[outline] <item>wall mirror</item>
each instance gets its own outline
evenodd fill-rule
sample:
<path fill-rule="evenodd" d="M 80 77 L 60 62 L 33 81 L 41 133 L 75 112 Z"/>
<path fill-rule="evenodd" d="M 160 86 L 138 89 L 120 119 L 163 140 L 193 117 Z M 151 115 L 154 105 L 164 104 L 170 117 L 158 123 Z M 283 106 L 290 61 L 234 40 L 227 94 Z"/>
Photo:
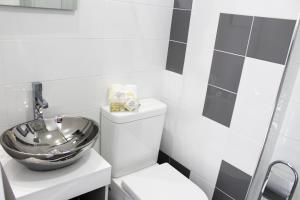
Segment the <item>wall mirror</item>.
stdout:
<path fill-rule="evenodd" d="M 67 10 L 76 10 L 77 8 L 77 0 L 0 0 L 0 6 L 14 6 L 21 7 L 40 8 L 54 9 Z"/>

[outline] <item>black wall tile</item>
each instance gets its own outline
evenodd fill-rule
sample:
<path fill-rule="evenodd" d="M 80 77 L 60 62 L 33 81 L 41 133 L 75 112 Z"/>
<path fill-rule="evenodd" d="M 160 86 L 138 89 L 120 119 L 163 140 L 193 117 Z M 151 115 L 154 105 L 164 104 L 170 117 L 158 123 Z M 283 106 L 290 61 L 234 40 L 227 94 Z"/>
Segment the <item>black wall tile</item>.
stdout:
<path fill-rule="evenodd" d="M 170 165 L 172 166 L 185 176 L 188 178 L 190 177 L 190 170 L 188 169 L 184 166 L 175 160 L 171 158 L 170 159 Z"/>
<path fill-rule="evenodd" d="M 166 69 L 173 72 L 180 74 L 182 74 L 185 60 L 186 46 L 186 44 L 179 43 L 170 41 L 169 44 L 168 55 L 167 60 L 167 64 Z"/>
<path fill-rule="evenodd" d="M 295 20 L 277 19 L 271 18 L 255 17 L 252 30 L 247 56 L 254 58 L 272 62 L 280 64 L 285 64 L 294 29 L 296 21 Z"/>
<path fill-rule="evenodd" d="M 177 161 L 175 160 L 165 153 L 161 151 L 160 150 L 157 163 L 159 164 L 168 163 L 175 168 L 175 169 L 188 178 L 190 177 L 190 175 L 191 171 L 183 165 Z"/>
<path fill-rule="evenodd" d="M 225 194 L 217 188 L 215 188 L 214 193 L 212 199 L 213 200 L 233 200 L 233 199 L 229 197 L 229 196 Z"/>
<path fill-rule="evenodd" d="M 224 161 L 222 161 L 217 181 L 216 186 L 218 188 L 236 200 L 244 200 L 246 196 L 250 184 L 251 178 L 252 177 L 239 169 Z"/>
<path fill-rule="evenodd" d="M 191 11 L 187 10 L 178 10 L 174 9 L 173 12 L 171 29 L 170 38 L 170 40 L 173 40 L 182 42 L 186 43 L 188 38 L 189 27 L 190 21 Z"/>
<path fill-rule="evenodd" d="M 209 84 L 211 84 L 222 88 L 236 93 L 238 90 L 239 85 L 243 67 L 244 61 L 245 58 L 240 56 L 225 53 L 216 51 L 214 51 L 213 59 L 211 69 L 209 81 Z"/>
<path fill-rule="evenodd" d="M 174 8 L 187 9 L 191 10 L 192 8 L 192 6 L 193 0 L 174 0 Z"/>
<path fill-rule="evenodd" d="M 217 122 L 225 126 L 230 127 L 231 120 L 234 108 L 236 97 L 236 95 L 214 87 L 210 86 L 208 86 L 205 103 L 203 112 L 203 116 L 204 116 Z"/>
<path fill-rule="evenodd" d="M 158 164 L 169 163 L 170 159 L 170 157 L 168 155 L 161 151 L 159 151 L 158 158 L 157 164 L 158 162 Z"/>
<path fill-rule="evenodd" d="M 249 16 L 239 15 L 227 14 L 221 13 L 220 15 L 218 28 L 215 45 L 215 49 L 237 54 L 241 55 L 245 55 L 249 38 L 252 23 L 253 17 Z"/>

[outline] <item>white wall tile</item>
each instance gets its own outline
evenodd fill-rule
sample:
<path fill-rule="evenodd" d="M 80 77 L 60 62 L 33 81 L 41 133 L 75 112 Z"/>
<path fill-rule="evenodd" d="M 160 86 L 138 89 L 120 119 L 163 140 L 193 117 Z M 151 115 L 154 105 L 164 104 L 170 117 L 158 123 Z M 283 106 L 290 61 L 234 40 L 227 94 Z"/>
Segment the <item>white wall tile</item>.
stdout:
<path fill-rule="evenodd" d="M 292 102 L 291 102 L 288 107 L 288 112 L 286 113 L 284 126 L 282 128 L 282 134 L 284 134 L 284 136 L 292 140 L 297 140 L 299 143 L 300 141 L 300 136 L 298 132 L 294 130 L 298 130 L 298 125 L 300 117 L 300 103 Z M 296 93 L 295 95 L 297 95 Z"/>
<path fill-rule="evenodd" d="M 250 15 L 254 16 L 271 17 L 280 18 L 295 19 L 298 17 L 299 9 L 299 2 L 292 0 L 287 1 L 279 0 L 269 1 L 271 0 L 266 0 L 262 2 L 258 0 L 250 1 L 228 0 L 229 1 L 213 0 L 208 2 L 204 2 L 199 0 L 195 0 L 193 3 L 193 8 L 196 12 L 201 11 L 207 8 L 207 9 L 211 10 L 210 15 L 212 15 L 220 12 L 238 14 Z M 207 16 L 210 17 L 212 16 Z"/>
<path fill-rule="evenodd" d="M 252 139 L 262 146 L 264 142 L 269 126 L 275 105 L 277 95 L 284 69 L 283 65 L 272 63 L 250 58 L 246 58 L 245 61 L 242 74 L 237 98 L 233 116 L 231 126 L 232 130 L 236 133 Z"/>
<path fill-rule="evenodd" d="M 161 150 L 170 156 L 172 156 L 174 155 L 173 151 L 175 146 L 174 142 L 174 138 L 178 136 L 176 135 L 177 131 L 177 128 L 176 130 L 177 124 L 177 117 L 176 117 L 178 113 L 175 107 L 174 106 L 176 105 L 169 103 L 167 103 L 168 109 L 167 107 L 167 112 L 166 116 L 165 123 L 162 136 L 161 143 Z M 167 102 L 163 100 L 161 100 L 164 102 Z"/>
<path fill-rule="evenodd" d="M 180 103 L 181 93 L 182 95 L 183 83 L 183 76 L 179 74 L 165 70 L 162 75 L 161 94 L 161 98 L 165 100 L 174 104 L 176 104 Z"/>
<path fill-rule="evenodd" d="M 174 0 L 162 0 L 164 1 L 158 0 L 110 0 L 112 1 L 116 1 L 129 2 L 133 2 L 137 3 L 146 4 L 160 6 L 164 6 L 172 8 L 173 6 Z"/>
<path fill-rule="evenodd" d="M 43 82 L 43 94 L 44 98 L 48 101 L 49 105 L 49 109 L 47 109 L 46 113 L 49 117 L 59 115 L 66 113 L 79 113 L 89 109 L 94 108 L 100 107 L 101 100 L 101 96 L 104 92 L 106 88 L 101 87 L 102 85 L 98 83 L 97 77 L 90 77 L 86 78 L 82 78 L 62 80 Z"/>
<path fill-rule="evenodd" d="M 7 100 L 7 96 L 5 94 L 4 87 L 1 87 L 0 85 L 0 114 L 1 112 L 0 117 L 0 127 L 3 126 L 7 126 L 8 122 L 7 115 L 7 108 L 6 104 Z"/>
<path fill-rule="evenodd" d="M 260 155 L 262 151 L 262 144 L 248 139 L 247 137 L 243 137 L 242 133 L 237 133 L 235 134 L 228 134 L 227 137 L 227 143 L 223 159 L 227 162 L 240 169 L 246 173 L 252 176 L 255 172 L 256 167 L 260 157 Z M 263 132 L 264 138 L 266 134 L 267 133 L 264 134 Z"/>
<path fill-rule="evenodd" d="M 107 103 L 107 90 L 110 84 L 114 83 L 131 84 L 137 84 L 140 97 L 159 97 L 161 71 L 165 66 L 172 13 L 172 8 L 164 3 L 150 4 L 139 2 L 128 2 L 104 0 L 89 0 L 80 2 L 77 11 L 65 11 L 38 9 L 6 7 L 0 7 L 0 21 L 3 25 L 0 31 L 0 123 L 1 131 L 16 124 L 32 119 L 32 107 L 31 82 L 40 80 L 43 84 L 45 98 L 49 103 L 49 108 L 45 113 L 45 117 L 52 117 L 56 115 L 75 115 L 79 114 L 96 117 L 94 113 L 98 113 L 100 106 Z"/>
<path fill-rule="evenodd" d="M 0 38 L 24 36 L 28 37 L 43 36 L 99 36 L 109 38 L 115 37 L 124 38 L 140 36 L 155 38 L 159 38 L 168 36 L 169 32 L 171 16 L 171 6 L 167 6 L 162 7 L 158 5 L 144 4 L 132 2 L 128 2 L 105 0 L 86 0 L 79 3 L 77 11 L 63 11 L 43 9 L 38 9 L 7 7 L 0 7 L 0 21 L 3 27 L 0 31 Z M 165 5 L 170 4 L 170 1 L 163 1 Z"/>
<path fill-rule="evenodd" d="M 212 199 L 213 194 L 214 190 L 214 188 L 215 186 L 208 183 L 209 182 L 202 177 L 193 171 L 191 171 L 190 180 L 194 182 L 196 184 L 205 192 L 208 197 L 208 199 Z"/>
<path fill-rule="evenodd" d="M 5 103 L 7 111 L 7 118 L 8 122 L 6 125 L 10 126 L 18 124 L 23 122 L 26 121 L 32 120 L 33 116 L 32 101 L 32 95 L 31 84 L 17 84 L 13 85 L 8 85 L 4 86 L 5 95 L 7 100 L 7 102 Z"/>

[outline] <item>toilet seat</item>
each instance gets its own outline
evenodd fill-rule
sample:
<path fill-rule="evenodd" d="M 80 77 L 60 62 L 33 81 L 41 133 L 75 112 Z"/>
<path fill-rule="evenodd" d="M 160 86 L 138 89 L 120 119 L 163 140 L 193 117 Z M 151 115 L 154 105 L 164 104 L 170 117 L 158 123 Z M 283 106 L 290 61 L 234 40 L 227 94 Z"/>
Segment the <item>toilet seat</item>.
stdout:
<path fill-rule="evenodd" d="M 152 166 L 132 174 L 119 178 L 113 181 L 124 191 L 128 197 L 133 200 L 169 200 L 167 199 L 178 200 L 186 199 L 193 200 L 208 200 L 208 199 L 204 192 L 197 186 L 188 179 L 167 163 L 160 165 L 154 165 Z"/>

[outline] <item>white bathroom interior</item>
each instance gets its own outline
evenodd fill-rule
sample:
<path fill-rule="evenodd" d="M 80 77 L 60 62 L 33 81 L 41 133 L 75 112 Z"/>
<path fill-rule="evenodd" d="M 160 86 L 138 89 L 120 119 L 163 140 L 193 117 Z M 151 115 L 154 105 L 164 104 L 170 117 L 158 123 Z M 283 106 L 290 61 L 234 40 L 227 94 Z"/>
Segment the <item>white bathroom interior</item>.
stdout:
<path fill-rule="evenodd" d="M 300 1 L 296 0 L 127 0 L 0 0 L 0 144 L 0 200 L 146 200 L 300 200 L 300 187 L 297 180 L 300 169 L 300 104 L 300 35 L 299 31 Z M 112 91 L 127 88 L 133 88 L 136 96 L 125 103 L 125 110 L 114 110 L 111 95 Z M 65 142 L 58 142 L 53 140 L 55 130 L 64 136 Z M 32 127 L 38 121 L 42 127 Z M 132 112 L 127 106 L 134 106 Z"/>

